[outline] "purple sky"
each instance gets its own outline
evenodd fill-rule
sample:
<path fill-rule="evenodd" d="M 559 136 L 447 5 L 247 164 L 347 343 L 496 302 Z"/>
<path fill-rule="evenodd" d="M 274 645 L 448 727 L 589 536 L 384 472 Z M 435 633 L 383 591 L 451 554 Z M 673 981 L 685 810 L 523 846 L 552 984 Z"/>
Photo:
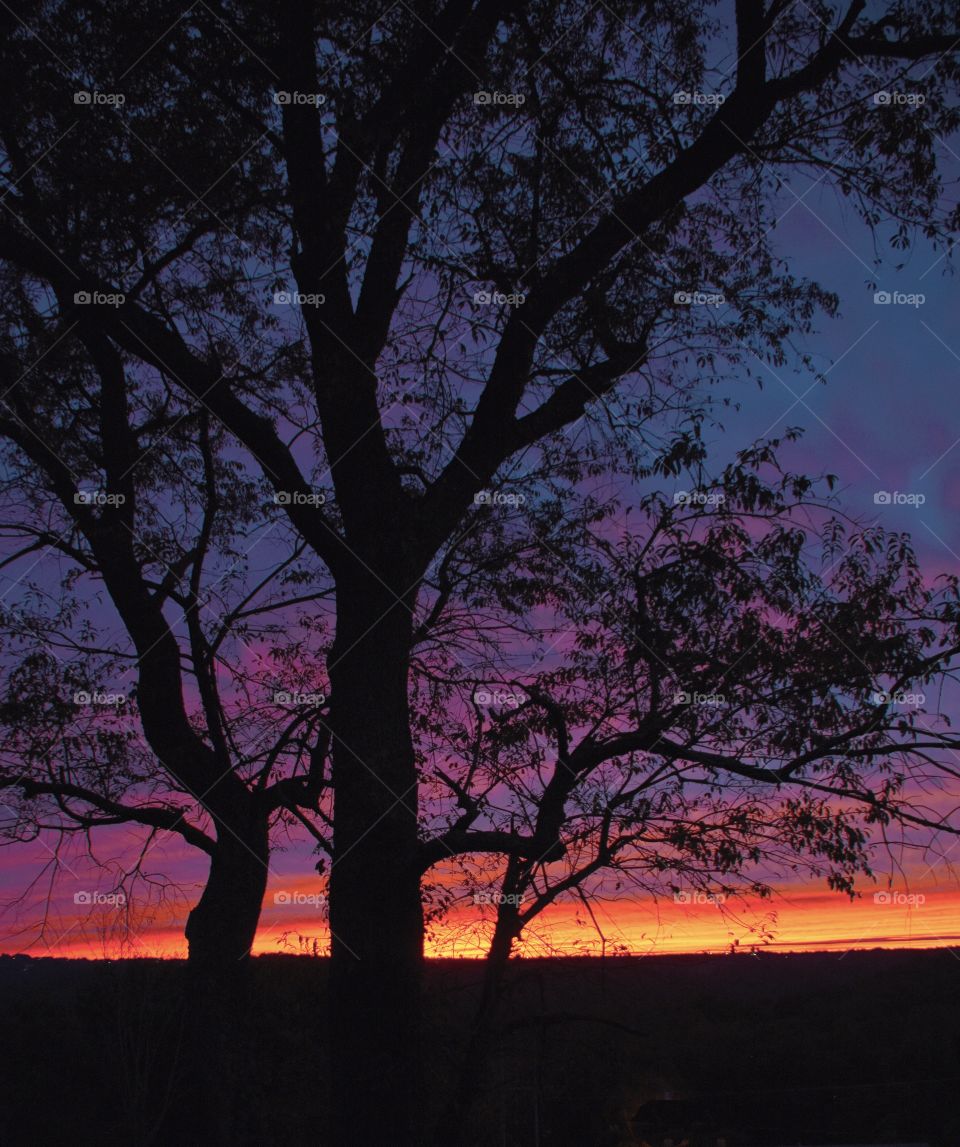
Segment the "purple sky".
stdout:
<path fill-rule="evenodd" d="M 783 213 L 775 235 L 778 248 L 789 255 L 793 271 L 816 279 L 840 296 L 840 316 L 818 321 L 818 331 L 803 341 L 827 375 L 825 385 L 791 369 L 769 369 L 754 361 L 765 382 L 763 391 L 739 384 L 723 388 L 743 404 L 741 414 L 724 419 L 730 441 L 737 444 L 755 434 L 778 433 L 790 425 L 805 429 L 803 440 L 783 454 L 793 468 L 833 472 L 841 478 L 839 497 L 845 511 L 912 534 L 924 567 L 931 572 L 960 569 L 960 533 L 957 522 L 960 496 L 960 287 L 947 262 L 922 239 L 906 256 L 887 247 L 875 250 L 870 233 L 848 206 L 839 206 L 834 192 L 821 184 L 806 193 L 798 187 L 799 200 L 788 192 L 780 199 Z M 926 296 L 923 304 L 874 304 L 873 281 L 879 290 Z M 876 491 L 924 495 L 923 504 L 874 505 Z"/>
<path fill-rule="evenodd" d="M 744 381 L 726 383 L 718 390 L 742 404 L 739 412 L 723 411 L 724 435 L 709 430 L 714 471 L 756 436 L 782 433 L 787 426 L 805 427 L 803 441 L 784 450 L 784 461 L 791 469 L 838 474 L 840 504 L 852 515 L 911 533 L 926 572 L 960 571 L 960 385 L 960 286 L 941 257 L 924 241 L 906 254 L 885 248 L 878 266 L 872 238 L 847 205 L 841 205 L 829 188 L 800 183 L 782 195 L 775 243 L 797 272 L 816 279 L 840 295 L 840 317 L 818 319 L 818 330 L 802 343 L 828 375 L 824 386 L 789 365 L 771 370 L 754 361 L 765 388 Z M 264 928 L 276 936 L 285 927 L 284 916 L 272 910 L 272 890 L 286 882 L 303 888 L 316 882 L 310 845 L 303 842 L 274 857 Z M 6 902 L 20 893 L 51 856 L 38 841 L 0 855 Z M 78 862 L 76 876 L 68 871 L 54 903 L 53 935 L 97 930 L 78 916 L 72 900 L 75 888 L 104 886 L 103 877 L 88 881 L 84 865 Z M 38 935 L 40 886 L 29 905 L 0 919 L 0 950 L 46 951 L 44 945 L 28 946 L 27 939 Z M 152 869 L 168 871 L 184 881 L 187 900 L 203 873 L 203 863 L 193 851 L 171 840 L 155 857 Z M 134 833 L 125 829 L 99 837 L 99 855 L 122 860 Z M 922 305 L 874 303 L 874 281 L 880 290 L 925 296 Z M 923 496 L 923 504 L 876 505 L 873 494 L 878 491 Z M 946 866 L 935 877 L 944 892 L 957 886 Z M 847 935 L 847 927 L 838 920 L 837 935 Z M 182 920 L 186 899 L 175 910 Z"/>

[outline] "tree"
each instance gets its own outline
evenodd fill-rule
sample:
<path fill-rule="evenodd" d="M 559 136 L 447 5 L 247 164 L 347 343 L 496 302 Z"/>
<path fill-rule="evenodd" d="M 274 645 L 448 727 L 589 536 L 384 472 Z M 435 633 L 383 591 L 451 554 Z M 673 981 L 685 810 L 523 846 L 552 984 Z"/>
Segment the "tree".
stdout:
<path fill-rule="evenodd" d="M 937 833 L 956 833 L 953 799 L 955 737 L 943 712 L 943 686 L 953 678 L 958 651 L 958 582 L 951 575 L 931 584 L 921 573 L 906 536 L 847 524 L 816 505 L 809 479 L 778 470 L 774 443 L 745 451 L 716 480 L 671 502 L 657 491 L 642 499 L 636 518 L 611 537 L 565 522 L 561 542 L 545 547 L 564 561 L 562 593 L 541 584 L 529 599 L 554 606 L 547 627 L 542 611 L 534 623 L 540 646 L 569 638 L 562 654 L 523 670 L 496 663 L 465 666 L 454 657 L 430 668 L 434 727 L 435 807 L 444 826 L 425 847 L 429 864 L 462 854 L 462 881 L 490 911 L 490 944 L 479 1008 L 467 1037 L 457 1091 L 446 1113 L 442 1142 L 466 1128 L 494 1037 L 501 986 L 514 943 L 545 909 L 564 896 L 600 900 L 622 897 L 624 888 L 721 905 L 747 894 L 769 897 L 775 876 L 804 868 L 852 897 L 859 875 L 873 876 L 878 850 L 936 847 Z M 493 598 L 522 586 L 527 569 L 514 560 L 512 572 L 475 587 L 470 607 L 495 617 Z M 473 715 L 462 714 L 463 695 L 473 699 Z"/>
<path fill-rule="evenodd" d="M 707 866 L 764 846 L 755 824 L 737 823 L 729 781 L 798 783 L 794 842 L 848 869 L 860 841 L 814 802 L 817 768 L 837 769 L 830 787 L 887 754 L 928 753 L 915 725 L 887 705 L 865 710 L 862 662 L 829 679 L 784 677 L 763 609 L 779 605 L 814 641 L 832 630 L 797 565 L 799 542 L 744 469 L 730 476 L 731 510 L 698 546 L 659 504 L 641 501 L 643 482 L 706 465 L 697 429 L 709 410 L 701 388 L 726 368 L 746 373 L 754 355 L 777 362 L 835 299 L 819 285 L 796 280 L 771 248 L 775 192 L 798 166 L 835 185 L 873 227 L 892 219 L 897 243 L 948 236 L 934 143 L 955 127 L 956 31 L 936 3 L 891 4 L 877 18 L 858 0 L 847 7 L 742 1 L 714 13 L 677 4 L 537 4 L 518 11 L 496 2 L 373 6 L 204 4 L 184 12 L 160 0 L 140 6 L 38 4 L 5 20 L 3 113 L 3 435 L 12 469 L 7 529 L 23 540 L 18 559 L 49 550 L 106 595 L 123 635 L 102 645 L 38 608 L 18 622 L 29 641 L 52 628 L 77 647 L 88 683 L 98 658 L 135 664 L 134 719 L 143 739 L 76 735 L 76 712 L 24 712 L 22 692 L 9 698 L 10 748 L 32 766 L 7 773 L 7 787 L 65 827 L 129 820 L 179 834 L 210 856 L 209 880 L 187 926 L 191 960 L 212 981 L 249 951 L 265 885 L 271 834 L 294 822 L 330 845 L 334 1143 L 375 1141 L 387 1113 L 396 1143 L 418 1142 L 424 872 L 451 856 L 497 857 L 519 891 L 599 840 L 598 868 L 612 860 L 603 820 L 629 845 L 640 753 L 669 786 L 708 778 L 722 809 L 720 860 L 689 830 L 672 845 Z M 478 739 L 480 764 L 441 776 L 424 759 L 454 711 L 436 716 L 427 689 L 451 689 L 450 656 L 467 641 L 466 670 L 504 661 L 522 609 L 555 603 L 580 625 L 558 556 L 598 586 L 632 586 L 630 645 L 601 609 L 592 620 L 609 631 L 591 651 L 589 624 L 561 674 L 524 674 L 530 703 Z M 853 597 L 882 609 L 868 671 L 918 681 L 947 668 L 955 645 L 952 601 L 923 595 L 903 549 L 890 569 L 850 559 L 827 612 L 846 625 L 873 617 Z M 734 684 L 758 691 L 718 723 L 691 707 L 663 706 L 662 686 L 702 692 L 716 677 L 709 664 L 688 658 L 683 629 L 708 619 L 724 639 L 756 632 L 760 650 Z M 737 556 L 756 508 L 775 524 L 769 554 L 795 580 L 774 593 L 725 575 L 720 555 Z M 270 671 L 230 659 L 269 607 Z M 261 694 L 280 663 L 310 701 L 290 715 Z M 243 567 L 243 535 L 271 529 L 265 572 Z M 532 736 L 548 779 L 533 793 L 517 789 Z M 857 795 L 934 824 L 890 786 L 868 797 L 862 770 Z M 816 734 L 762 724 L 804 716 L 833 689 Z M 609 540 L 618 503 L 643 507 L 622 547 Z M 21 671 L 70 685 L 78 676 L 32 654 Z M 499 817 L 490 805 L 487 773 L 523 804 Z M 607 766 L 621 775 L 630 799 L 602 808 Z M 276 633 L 297 614 L 315 629 L 302 643 Z M 599 692 L 585 701 L 571 683 L 589 665 Z M 644 560 L 665 554 L 675 578 L 652 576 Z M 475 635 L 456 638 L 450 624 L 471 611 Z M 782 639 L 825 669 L 798 634 Z M 662 680 L 650 648 L 670 654 Z M 721 599 L 739 610 L 725 631 Z"/>

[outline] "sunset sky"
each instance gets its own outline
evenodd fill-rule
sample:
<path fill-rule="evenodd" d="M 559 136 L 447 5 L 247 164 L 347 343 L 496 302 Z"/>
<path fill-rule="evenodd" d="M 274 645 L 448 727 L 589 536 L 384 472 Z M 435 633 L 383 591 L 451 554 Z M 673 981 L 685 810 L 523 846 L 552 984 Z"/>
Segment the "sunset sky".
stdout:
<path fill-rule="evenodd" d="M 842 506 L 851 514 L 911 532 L 925 572 L 960 571 L 960 290 L 935 252 L 921 244 L 896 268 L 902 254 L 887 250 L 878 269 L 867 231 L 819 185 L 799 184 L 781 195 L 780 248 L 800 270 L 840 293 L 842 314 L 805 342 L 828 375 L 824 386 L 789 366 L 775 371 L 755 362 L 765 388 L 747 382 L 724 388 L 743 408 L 723 414 L 725 433 L 712 432 L 712 456 L 722 461 L 756 436 L 775 434 L 792 425 L 806 428 L 803 440 L 784 451 L 785 465 L 796 470 L 836 472 Z M 937 854 L 878 852 L 875 863 L 877 884 L 861 881 L 863 896 L 852 903 L 809 876 L 779 883 L 772 901 L 739 905 L 689 904 L 623 895 L 596 903 L 593 921 L 578 903 L 561 904 L 539 919 L 524 948 L 531 954 L 564 953 L 624 950 L 639 954 L 715 951 L 767 943 L 780 950 L 833 949 L 881 946 L 952 946 L 960 942 L 960 886 L 949 860 L 960 860 L 953 840 L 942 840 Z M 194 852 L 169 840 L 154 850 L 148 870 L 172 875 L 182 886 L 160 903 L 157 884 L 144 907 L 134 905 L 132 938 L 121 939 L 126 918 L 111 905 L 82 903 L 84 895 L 110 891 L 109 872 L 131 862 L 139 835 L 124 827 L 97 837 L 97 856 L 109 862 L 107 872 L 95 872 L 80 853 L 67 852 L 45 916 L 51 855 L 48 840 L 21 845 L 0 854 L 6 910 L 0 921 L 0 951 L 60 956 L 183 955 L 182 925 L 204 874 Z M 301 902 L 322 892 L 308 842 L 275 853 L 256 952 L 299 951 L 327 943 L 321 903 Z M 435 955 L 477 956 L 483 950 L 479 908 L 463 904 L 434 930 L 428 949 Z M 925 296 L 921 305 L 874 303 L 874 282 L 879 290 Z M 878 491 L 924 496 L 921 504 L 875 504 Z M 891 884 L 887 903 L 874 899 Z"/>

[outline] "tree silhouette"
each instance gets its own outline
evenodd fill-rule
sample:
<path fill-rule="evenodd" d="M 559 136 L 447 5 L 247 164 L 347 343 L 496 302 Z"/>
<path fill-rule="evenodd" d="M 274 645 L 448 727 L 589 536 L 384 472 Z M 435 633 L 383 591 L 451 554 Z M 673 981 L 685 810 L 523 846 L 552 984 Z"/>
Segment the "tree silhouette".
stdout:
<path fill-rule="evenodd" d="M 50 823 L 65 831 L 127 821 L 181 837 L 210 856 L 209 879 L 186 927 L 201 1013 L 229 1059 L 228 990 L 252 943 L 276 833 L 307 830 L 330 852 L 332 1141 L 422 1140 L 420 1024 L 425 872 L 466 856 L 499 863 L 509 895 L 533 894 L 533 909 L 604 868 L 645 870 L 651 878 L 733 873 L 771 847 L 819 856 L 841 887 L 864 862 L 864 827 L 894 819 L 933 829 L 944 822 L 910 784 L 950 735 L 880 698 L 948 671 L 956 643 L 955 587 L 925 588 L 903 540 L 810 519 L 838 556 L 829 579 L 811 574 L 797 512 L 815 496 L 808 479 L 776 475 L 776 446 L 761 443 L 713 482 L 700 435 L 711 379 L 783 357 L 836 298 L 791 274 L 772 247 L 776 189 L 797 166 L 836 187 L 872 227 L 893 219 L 898 243 L 948 236 L 934 143 L 955 128 L 956 31 L 936 3 L 832 6 L 742 0 L 716 13 L 673 3 L 449 3 L 324 5 L 33 5 L 3 11 L 2 415 L 7 464 L 4 521 L 21 585 L 34 587 L 7 622 L 15 667 L 7 697 L 5 786 L 15 805 L 14 837 Z M 68 699 L 123 671 L 136 684 L 115 726 Z M 222 1087 L 207 1132 L 228 1141 L 239 1120 Z M 507 954 L 525 913 L 502 901 L 495 950 Z M 649 489 L 688 474 L 695 498 L 677 508 Z M 489 721 L 478 693 L 496 671 L 508 712 Z M 564 619 L 577 637 L 539 648 Z M 862 810 L 861 822 L 826 802 L 838 795 Z M 676 698 L 723 695 L 720 708 Z"/>

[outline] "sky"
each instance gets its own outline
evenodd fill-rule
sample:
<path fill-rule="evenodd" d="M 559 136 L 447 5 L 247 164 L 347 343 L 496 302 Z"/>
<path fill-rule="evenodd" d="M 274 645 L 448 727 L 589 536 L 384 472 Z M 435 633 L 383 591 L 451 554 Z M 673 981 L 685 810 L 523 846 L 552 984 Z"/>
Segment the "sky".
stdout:
<path fill-rule="evenodd" d="M 741 409 L 723 414 L 724 432 L 711 432 L 714 456 L 722 461 L 755 438 L 802 425 L 805 436 L 782 453 L 790 469 L 838 474 L 840 502 L 847 513 L 911 533 L 925 573 L 960 572 L 960 287 L 942 257 L 923 242 L 906 255 L 886 251 L 879 266 L 870 234 L 824 185 L 799 182 L 782 194 L 776 235 L 779 249 L 790 254 L 794 271 L 816 278 L 840 294 L 840 317 L 819 320 L 818 330 L 803 341 L 826 373 L 825 385 L 793 369 L 754 365 L 764 378 L 763 390 L 743 380 L 722 385 Z M 960 882 L 950 860 L 960 861 L 960 849 L 946 839 L 936 854 L 877 855 L 877 883 L 862 882 L 862 895 L 853 902 L 805 875 L 777 885 L 771 901 L 736 903 L 630 896 L 598 901 L 591 917 L 579 904 L 560 904 L 540 918 L 520 948 L 524 954 L 628 952 L 645 955 L 770 947 L 776 950 L 834 950 L 869 947 L 955 946 L 960 960 Z M 143 901 L 125 907 L 110 901 L 112 878 L 132 857 L 139 835 L 122 828 L 99 836 L 96 851 L 107 867 L 97 872 L 78 851 L 64 853 L 65 866 L 51 889 L 50 842 L 42 838 L 0 853 L 0 952 L 58 956 L 183 955 L 183 923 L 205 873 L 196 853 L 170 837 L 151 854 L 150 870 L 174 879 L 177 889 L 143 883 Z M 327 942 L 322 885 L 308 843 L 274 854 L 256 952 L 324 952 Z M 433 927 L 427 944 L 430 955 L 473 957 L 482 954 L 488 908 L 458 903 L 444 922 Z M 874 284 L 892 300 L 876 300 Z"/>

